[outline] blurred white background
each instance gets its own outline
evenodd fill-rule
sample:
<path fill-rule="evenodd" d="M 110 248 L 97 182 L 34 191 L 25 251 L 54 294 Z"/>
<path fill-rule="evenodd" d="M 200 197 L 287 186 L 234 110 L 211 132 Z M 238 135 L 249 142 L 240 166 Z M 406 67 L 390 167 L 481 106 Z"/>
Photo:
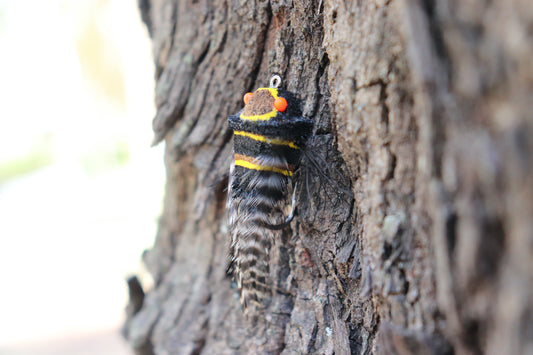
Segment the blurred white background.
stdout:
<path fill-rule="evenodd" d="M 161 207 L 164 180 L 163 147 L 150 148 L 153 108 L 153 69 L 150 42 L 134 1 L 110 0 L 0 0 L 0 319 L 0 354 L 130 354 L 118 332 L 127 300 L 126 276 L 140 272 L 140 253 L 152 244 Z"/>

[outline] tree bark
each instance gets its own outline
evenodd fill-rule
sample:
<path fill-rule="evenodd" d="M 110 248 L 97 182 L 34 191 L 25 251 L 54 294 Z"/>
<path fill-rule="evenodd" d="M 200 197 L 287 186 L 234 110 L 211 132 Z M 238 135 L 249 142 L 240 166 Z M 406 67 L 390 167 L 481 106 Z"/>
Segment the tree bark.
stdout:
<path fill-rule="evenodd" d="M 164 141 L 167 178 L 164 208 L 155 245 L 144 254 L 144 261 L 154 280 L 154 287 L 132 307 L 124 330 L 132 347 L 141 354 L 516 354 L 533 352 L 533 122 L 530 104 L 533 92 L 533 6 L 526 0 L 495 1 L 409 0 L 319 0 L 307 1 L 139 0 L 141 14 L 153 40 L 156 86 L 155 144 Z M 298 216 L 274 247 L 271 267 L 280 280 L 276 287 L 286 291 L 255 325 L 247 322 L 240 307 L 238 293 L 224 272 L 228 241 L 225 207 L 227 175 L 232 155 L 232 136 L 227 127 L 227 117 L 242 108 L 242 94 L 267 85 L 272 74 L 280 74 L 285 88 L 296 93 L 303 103 L 303 114 L 315 121 L 314 151 L 332 167 L 326 188 L 318 176 L 309 181 L 308 192 L 298 197 Z M 346 185 L 353 196 L 341 193 Z"/>

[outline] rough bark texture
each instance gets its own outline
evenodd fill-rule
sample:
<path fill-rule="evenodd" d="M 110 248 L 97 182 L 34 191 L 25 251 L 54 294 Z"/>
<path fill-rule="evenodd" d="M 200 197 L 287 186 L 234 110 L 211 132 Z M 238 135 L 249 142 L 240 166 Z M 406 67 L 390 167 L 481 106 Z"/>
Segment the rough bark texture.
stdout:
<path fill-rule="evenodd" d="M 156 283 L 139 305 L 132 306 L 125 332 L 133 348 L 144 354 L 361 354 L 510 354 L 533 353 L 533 122 L 531 113 L 533 89 L 533 7 L 529 0 L 490 1 L 416 0 L 319 1 L 140 0 L 141 14 L 152 38 L 156 68 L 156 116 L 154 120 L 155 142 L 166 142 L 167 185 L 164 209 L 155 243 L 143 258 Z M 287 291 L 255 326 L 244 319 L 236 292 L 224 272 L 228 238 L 225 217 L 226 177 L 231 157 L 231 134 L 227 129 L 227 116 L 240 110 L 242 94 L 267 84 L 271 74 L 281 74 L 285 88 L 297 93 L 303 104 L 303 113 L 317 124 L 313 148 L 335 171 L 327 188 L 317 179 L 310 180 L 309 193 L 299 197 L 298 217 L 274 248 L 272 267 L 281 280 L 276 287 Z M 354 198 L 333 191 L 347 185 L 343 173 Z"/>

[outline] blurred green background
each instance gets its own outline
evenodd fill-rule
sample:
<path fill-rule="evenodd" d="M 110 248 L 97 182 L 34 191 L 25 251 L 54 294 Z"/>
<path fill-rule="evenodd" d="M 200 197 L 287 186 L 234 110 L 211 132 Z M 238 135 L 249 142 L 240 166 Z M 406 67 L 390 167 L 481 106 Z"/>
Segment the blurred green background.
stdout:
<path fill-rule="evenodd" d="M 139 257 L 142 251 L 152 244 L 161 207 L 164 178 L 162 147 L 150 148 L 153 107 L 153 70 L 150 42 L 134 1 L 108 0 L 0 0 L 0 283 L 0 354 L 107 354 L 129 353 L 118 334 L 127 297 L 124 278 L 133 273 L 145 275 L 143 280 L 148 286 L 150 281 L 141 268 Z"/>

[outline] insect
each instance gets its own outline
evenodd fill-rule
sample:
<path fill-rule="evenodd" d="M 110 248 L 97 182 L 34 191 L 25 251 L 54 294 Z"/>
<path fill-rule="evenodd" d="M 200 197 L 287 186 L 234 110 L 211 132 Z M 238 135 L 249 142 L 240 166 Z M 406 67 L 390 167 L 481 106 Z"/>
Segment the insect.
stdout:
<path fill-rule="evenodd" d="M 299 164 L 302 150 L 312 133 L 313 121 L 302 116 L 299 106 L 299 102 L 293 94 L 280 88 L 281 80 L 276 74 L 270 81 L 270 87 L 257 89 L 254 93 L 247 93 L 244 97 L 245 106 L 240 112 L 229 117 L 229 128 L 234 132 L 234 159 L 230 171 L 227 207 L 229 214 L 229 228 L 231 236 L 230 249 L 230 264 L 228 268 L 234 272 L 239 290 L 242 305 L 246 312 L 252 305 L 257 309 L 263 308 L 269 299 L 271 288 L 269 284 L 269 251 L 276 234 L 291 222 L 295 208 L 295 187 L 293 181 L 293 176 Z M 291 212 L 285 217 L 285 209 L 288 205 L 291 190 L 293 191 Z"/>

